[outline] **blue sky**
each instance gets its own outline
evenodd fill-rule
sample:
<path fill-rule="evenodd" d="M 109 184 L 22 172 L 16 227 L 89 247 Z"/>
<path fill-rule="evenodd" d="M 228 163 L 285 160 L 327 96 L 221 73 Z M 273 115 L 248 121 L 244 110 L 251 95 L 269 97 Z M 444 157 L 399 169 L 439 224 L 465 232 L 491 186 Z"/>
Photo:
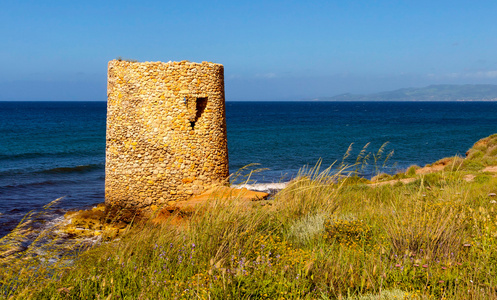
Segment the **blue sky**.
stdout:
<path fill-rule="evenodd" d="M 106 100 L 106 80 L 107 62 L 119 56 L 144 61 L 188 60 L 197 62 L 210 61 L 223 64 L 225 68 L 226 99 L 232 101 L 243 100 L 295 100 L 348 93 L 368 93 L 407 87 L 416 87 L 444 83 L 462 84 L 497 83 L 497 27 L 495 21 L 497 1 L 447 1 L 443 0 L 349 1 L 214 1 L 22 1 L 0 0 L 0 100 Z"/>

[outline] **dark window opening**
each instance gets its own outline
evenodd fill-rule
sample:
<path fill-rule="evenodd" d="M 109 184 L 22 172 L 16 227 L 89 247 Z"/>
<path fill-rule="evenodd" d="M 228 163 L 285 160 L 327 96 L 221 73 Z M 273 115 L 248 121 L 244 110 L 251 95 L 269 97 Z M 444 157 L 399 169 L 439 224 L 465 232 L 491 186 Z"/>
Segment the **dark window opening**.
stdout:
<path fill-rule="evenodd" d="M 198 120 L 201 116 L 205 109 L 207 105 L 207 98 L 197 98 L 195 102 L 196 108 L 195 112 L 196 110 L 195 116 L 193 121 L 190 121 L 190 124 L 193 130 L 195 127 L 195 125 Z"/>

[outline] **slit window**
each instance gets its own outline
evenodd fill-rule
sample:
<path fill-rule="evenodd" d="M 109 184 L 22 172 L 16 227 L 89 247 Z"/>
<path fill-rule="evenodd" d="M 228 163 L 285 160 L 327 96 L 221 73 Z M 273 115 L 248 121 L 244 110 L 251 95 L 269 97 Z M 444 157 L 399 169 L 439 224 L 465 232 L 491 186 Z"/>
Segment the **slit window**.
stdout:
<path fill-rule="evenodd" d="M 199 120 L 203 113 L 207 105 L 207 97 L 203 97 L 199 98 L 192 98 L 188 99 L 187 103 L 187 107 L 189 115 L 189 119 L 192 129 L 194 129 L 197 122 Z"/>

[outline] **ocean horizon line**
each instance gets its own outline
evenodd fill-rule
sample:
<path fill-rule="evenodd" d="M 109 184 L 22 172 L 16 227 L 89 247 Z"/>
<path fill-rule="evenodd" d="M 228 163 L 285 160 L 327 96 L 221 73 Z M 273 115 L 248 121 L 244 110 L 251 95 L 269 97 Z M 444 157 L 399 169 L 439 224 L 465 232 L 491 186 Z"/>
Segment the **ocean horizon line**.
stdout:
<path fill-rule="evenodd" d="M 269 102 L 279 102 L 277 103 L 286 102 L 305 102 L 328 103 L 378 103 L 376 102 L 385 103 L 416 103 L 420 102 L 441 103 L 448 103 L 471 102 L 497 102 L 497 99 L 481 100 L 349 100 L 317 100 L 311 99 L 309 100 L 303 99 L 299 100 L 227 100 L 224 102 Z M 85 103 L 89 102 L 94 103 L 106 103 L 108 100 L 0 100 L 0 102 L 7 103 L 49 103 L 53 102 L 62 103 Z"/>

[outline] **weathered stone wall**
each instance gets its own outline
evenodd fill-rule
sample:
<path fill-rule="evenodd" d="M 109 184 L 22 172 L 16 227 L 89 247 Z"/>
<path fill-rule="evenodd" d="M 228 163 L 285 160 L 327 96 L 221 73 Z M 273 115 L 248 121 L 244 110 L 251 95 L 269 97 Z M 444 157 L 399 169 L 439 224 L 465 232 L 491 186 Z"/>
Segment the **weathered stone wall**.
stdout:
<path fill-rule="evenodd" d="M 164 63 L 160 62 L 148 62 L 140 63 L 112 60 L 108 66 L 108 90 L 105 195 L 106 204 L 139 208 L 184 200 L 226 180 L 229 175 L 225 111 L 224 80 L 224 70 L 222 65 L 207 62 L 193 63 L 185 61 Z"/>

